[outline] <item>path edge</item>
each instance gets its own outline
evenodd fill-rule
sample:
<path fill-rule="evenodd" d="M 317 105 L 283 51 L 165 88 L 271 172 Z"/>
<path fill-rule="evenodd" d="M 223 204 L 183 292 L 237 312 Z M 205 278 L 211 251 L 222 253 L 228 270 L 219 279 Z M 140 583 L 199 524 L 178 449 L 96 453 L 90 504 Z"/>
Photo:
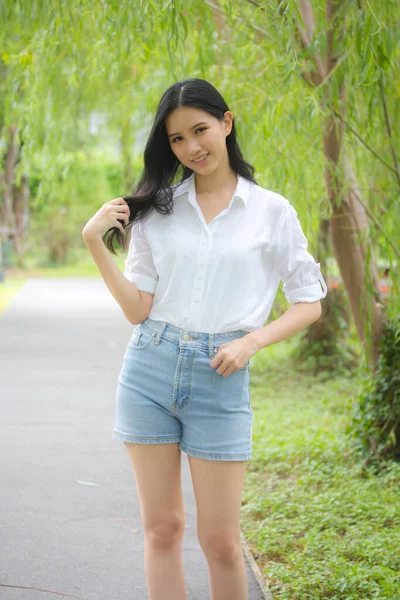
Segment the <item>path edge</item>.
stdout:
<path fill-rule="evenodd" d="M 241 542 L 244 553 L 247 560 L 263 594 L 265 600 L 273 600 L 273 597 L 266 581 L 255 559 L 244 535 L 241 531 Z"/>

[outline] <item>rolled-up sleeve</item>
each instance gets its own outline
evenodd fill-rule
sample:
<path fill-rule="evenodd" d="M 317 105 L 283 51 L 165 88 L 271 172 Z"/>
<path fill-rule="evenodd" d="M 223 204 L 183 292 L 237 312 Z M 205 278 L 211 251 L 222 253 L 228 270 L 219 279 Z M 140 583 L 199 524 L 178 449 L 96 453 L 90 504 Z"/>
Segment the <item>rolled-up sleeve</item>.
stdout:
<path fill-rule="evenodd" d="M 151 248 L 145 236 L 144 225 L 143 220 L 135 221 L 131 229 L 131 234 L 128 251 L 123 274 L 127 279 L 135 283 L 138 289 L 146 292 L 155 293 L 159 278 L 153 260 Z"/>
<path fill-rule="evenodd" d="M 277 227 L 273 255 L 273 265 L 275 271 L 283 282 L 283 290 L 289 303 L 292 304 L 300 302 L 314 302 L 327 296 L 327 286 L 320 270 L 320 265 L 307 250 L 308 242 L 303 232 L 295 210 L 288 201 L 285 206 Z"/>

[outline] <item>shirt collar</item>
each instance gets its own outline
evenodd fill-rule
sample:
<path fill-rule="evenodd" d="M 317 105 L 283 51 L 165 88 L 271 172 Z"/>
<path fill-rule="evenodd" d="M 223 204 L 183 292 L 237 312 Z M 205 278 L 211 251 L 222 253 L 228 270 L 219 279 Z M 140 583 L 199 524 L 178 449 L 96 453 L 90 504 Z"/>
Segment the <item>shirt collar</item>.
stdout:
<path fill-rule="evenodd" d="M 189 191 L 188 198 L 189 201 L 194 207 L 195 203 L 195 173 L 193 172 L 189 177 L 176 187 L 174 193 L 174 197 L 177 197 Z M 241 199 L 246 207 L 248 202 L 250 191 L 250 185 L 252 183 L 237 173 L 238 182 L 233 197 L 233 199 L 237 198 Z"/>

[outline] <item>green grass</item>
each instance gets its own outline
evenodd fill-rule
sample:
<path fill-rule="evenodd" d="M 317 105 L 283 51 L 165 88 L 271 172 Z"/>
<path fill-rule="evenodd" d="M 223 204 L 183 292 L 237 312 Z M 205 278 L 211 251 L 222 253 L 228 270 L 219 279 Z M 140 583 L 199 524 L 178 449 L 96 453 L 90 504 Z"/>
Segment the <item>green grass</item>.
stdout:
<path fill-rule="evenodd" d="M 357 377 L 331 377 L 326 372 L 316 377 L 300 371 L 289 357 L 297 338 L 261 350 L 251 360 L 253 423 L 253 457 L 248 466 L 243 496 L 242 530 L 270 587 L 274 599 L 346 600 L 362 598 L 400 600 L 400 465 L 392 464 L 384 475 L 366 475 L 350 449 L 350 443 L 345 431 L 357 393 Z"/>
<path fill-rule="evenodd" d="M 5 310 L 10 304 L 15 296 L 24 284 L 26 280 L 24 277 L 14 277 L 11 279 L 7 278 L 6 280 L 0 283 L 0 317 Z"/>

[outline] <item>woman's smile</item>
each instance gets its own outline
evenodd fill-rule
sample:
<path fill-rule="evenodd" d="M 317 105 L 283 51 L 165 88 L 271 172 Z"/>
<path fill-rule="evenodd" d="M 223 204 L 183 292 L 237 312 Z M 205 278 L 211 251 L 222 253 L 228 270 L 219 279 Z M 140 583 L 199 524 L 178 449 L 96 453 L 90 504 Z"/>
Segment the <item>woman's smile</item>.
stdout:
<path fill-rule="evenodd" d="M 197 164 L 201 164 L 205 163 L 206 160 L 209 154 L 208 152 L 205 156 L 204 154 L 202 160 L 194 160 L 192 161 L 196 163 Z"/>

